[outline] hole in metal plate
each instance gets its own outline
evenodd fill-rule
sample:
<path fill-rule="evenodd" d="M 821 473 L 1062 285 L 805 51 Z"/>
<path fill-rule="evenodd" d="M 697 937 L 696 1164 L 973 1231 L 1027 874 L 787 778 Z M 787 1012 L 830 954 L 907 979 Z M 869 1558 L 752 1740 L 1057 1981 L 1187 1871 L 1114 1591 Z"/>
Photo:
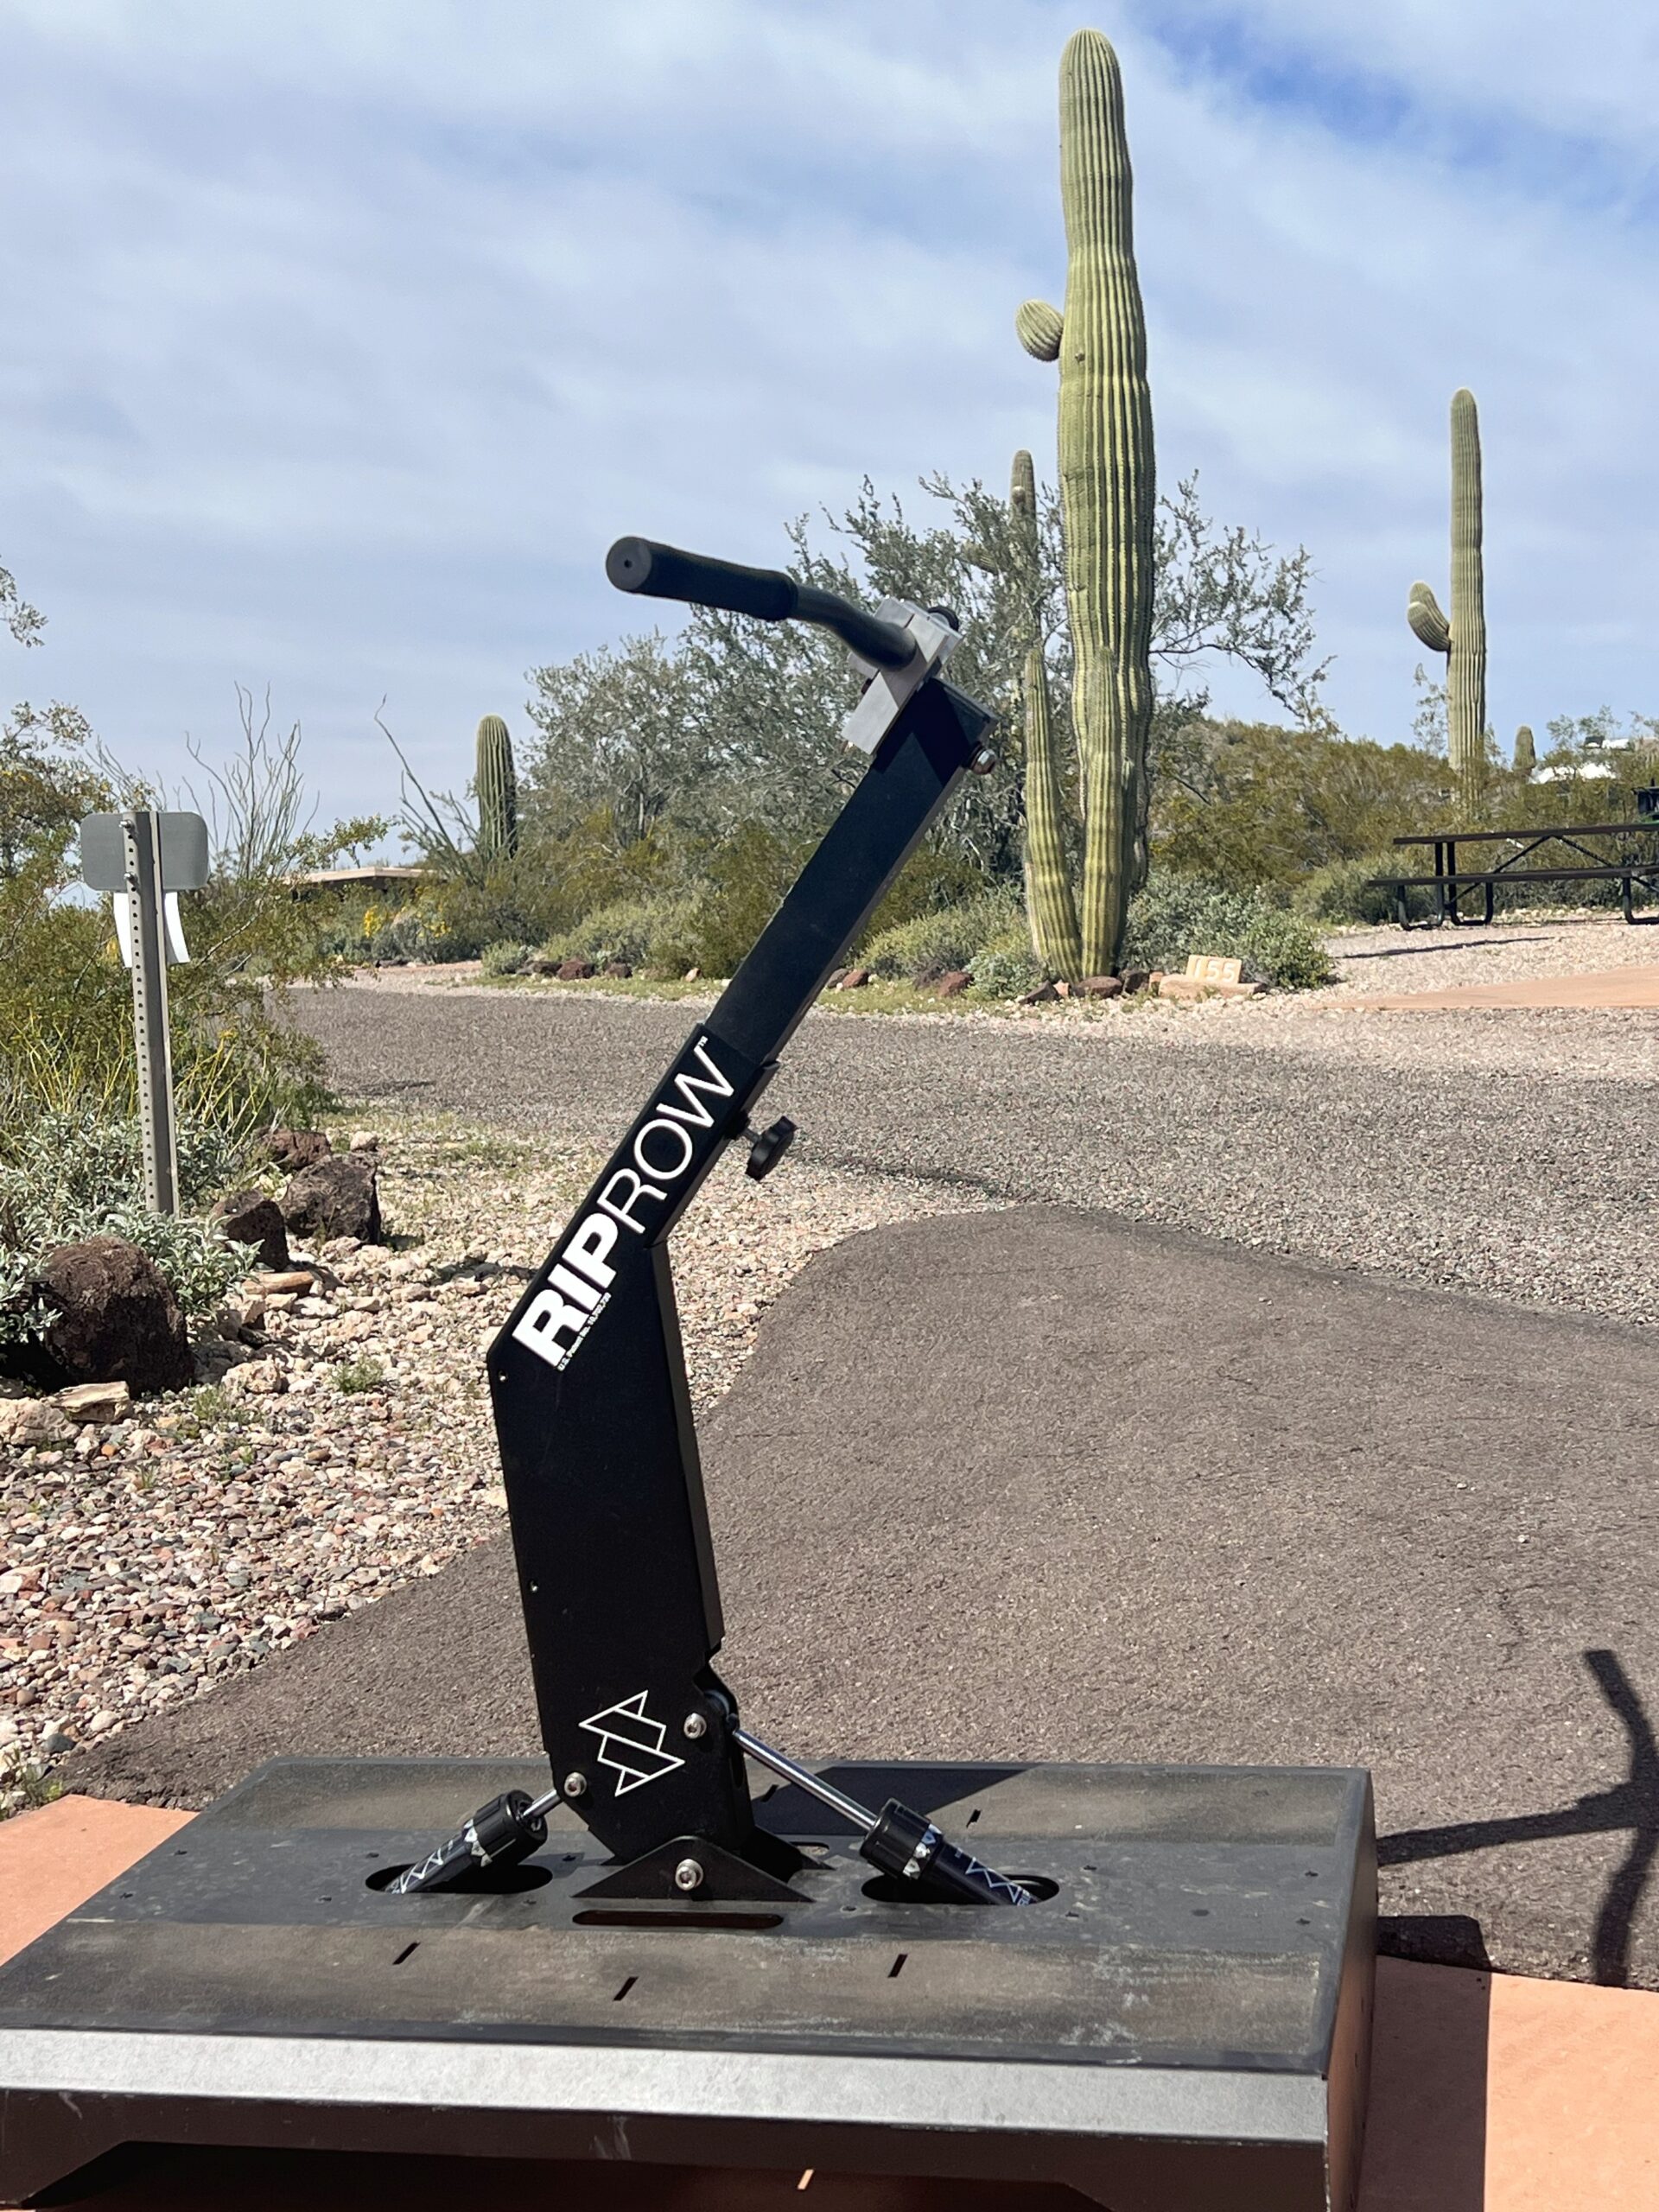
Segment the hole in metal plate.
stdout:
<path fill-rule="evenodd" d="M 976 1899 L 929 1891 L 919 1884 L 901 1876 L 880 1874 L 861 1884 L 863 1896 L 880 1903 L 917 1905 L 962 1905 L 972 1910 L 992 1909 L 988 1899 L 983 1909 Z M 1019 1883 L 1039 1902 L 1052 1899 L 1058 1892 L 1058 1884 L 1048 1878 L 1021 1873 L 1007 1878 Z"/>
<path fill-rule="evenodd" d="M 638 1978 L 630 1974 L 615 1992 L 612 2001 L 620 2002 L 626 1999 L 629 1993 L 635 1985 Z"/>
<path fill-rule="evenodd" d="M 530 1863 L 491 1866 L 474 1870 L 429 1894 L 435 1895 L 512 1895 L 535 1890 L 551 1881 L 550 1870 Z M 394 1864 L 376 1870 L 366 1878 L 365 1885 L 372 1891 L 384 1891 L 408 1869 L 404 1864 Z"/>
<path fill-rule="evenodd" d="M 419 1947 L 418 1939 L 406 1945 L 394 1958 L 391 1963 L 394 1967 L 400 1966 L 406 1961 Z"/>
<path fill-rule="evenodd" d="M 709 1929 L 746 1932 L 758 1932 L 777 1928 L 785 1923 L 782 1913 L 717 1910 L 631 1910 L 618 1908 L 591 1908 L 576 1912 L 572 1917 L 575 1925 L 686 1932 Z"/>
<path fill-rule="evenodd" d="M 901 1952 L 896 1955 L 893 1963 L 888 1971 L 887 1979 L 897 1979 L 906 1963 L 908 1954 Z"/>

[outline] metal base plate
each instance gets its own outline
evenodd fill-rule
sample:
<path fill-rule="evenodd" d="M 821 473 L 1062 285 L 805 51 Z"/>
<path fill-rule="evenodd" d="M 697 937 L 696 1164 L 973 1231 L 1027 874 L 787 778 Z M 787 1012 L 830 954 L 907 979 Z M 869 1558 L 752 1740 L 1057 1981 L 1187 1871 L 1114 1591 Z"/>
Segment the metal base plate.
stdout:
<path fill-rule="evenodd" d="M 542 1761 L 281 1761 L 268 1764 L 0 1971 L 0 2203 L 17 2203 L 122 2141 L 410 2151 L 1053 2182 L 1122 2212 L 1300 2212 L 1352 2203 L 1367 2086 L 1375 1931 L 1375 1842 L 1369 1777 L 1357 1770 L 839 1764 L 823 1771 L 864 1802 L 899 1796 L 1003 1872 L 1053 1882 L 1054 1895 L 1022 1911 L 895 1900 L 822 1807 L 755 1772 L 761 1820 L 806 1849 L 802 1904 L 764 1907 L 584 1899 L 606 1863 L 571 1815 L 555 1815 L 546 1847 L 499 1891 L 394 1897 L 372 1886 L 501 1789 L 547 1786 Z"/>

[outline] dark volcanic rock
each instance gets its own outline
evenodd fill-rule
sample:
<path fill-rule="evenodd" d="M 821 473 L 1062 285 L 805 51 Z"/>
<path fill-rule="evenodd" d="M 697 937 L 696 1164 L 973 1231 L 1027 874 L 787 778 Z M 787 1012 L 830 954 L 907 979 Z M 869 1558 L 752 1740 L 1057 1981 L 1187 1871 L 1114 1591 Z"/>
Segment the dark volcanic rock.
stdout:
<path fill-rule="evenodd" d="M 289 1268 L 289 1259 L 283 1216 L 276 1201 L 261 1191 L 246 1190 L 223 1197 L 212 1209 L 208 1218 L 230 1241 L 254 1248 L 260 1264 L 269 1269 L 282 1270 Z"/>
<path fill-rule="evenodd" d="M 40 1265 L 35 1280 L 39 1294 L 55 1315 L 42 1339 L 42 1357 L 55 1378 L 74 1383 L 124 1380 L 135 1395 L 186 1387 L 195 1378 L 184 1317 L 171 1288 L 149 1256 L 121 1238 L 102 1236 L 51 1250 Z"/>
<path fill-rule="evenodd" d="M 265 1148 L 273 1163 L 285 1173 L 292 1174 L 332 1155 L 332 1147 L 327 1136 L 320 1132 L 284 1128 L 270 1130 L 265 1141 Z"/>
<path fill-rule="evenodd" d="M 365 1151 L 326 1157 L 303 1168 L 289 1181 L 280 1200 L 281 1213 L 288 1230 L 319 1243 L 346 1236 L 366 1243 L 379 1243 L 382 1233 L 374 1156 Z"/>

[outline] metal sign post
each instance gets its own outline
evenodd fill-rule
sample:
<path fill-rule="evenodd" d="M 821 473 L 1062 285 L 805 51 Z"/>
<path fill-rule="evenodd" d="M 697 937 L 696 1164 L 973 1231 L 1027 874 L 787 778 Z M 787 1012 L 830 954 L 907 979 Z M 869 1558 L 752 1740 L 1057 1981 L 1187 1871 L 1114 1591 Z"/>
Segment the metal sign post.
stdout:
<path fill-rule="evenodd" d="M 152 1213 L 172 1215 L 178 1211 L 178 1178 L 175 1123 L 173 1096 L 159 842 L 153 815 L 147 810 L 124 813 L 122 823 L 130 920 L 133 1015 L 138 1077 L 138 1096 L 147 1206 Z"/>
<path fill-rule="evenodd" d="M 154 1213 L 169 1215 L 178 1211 L 178 1175 L 166 973 L 168 960 L 188 961 L 177 912 L 177 893 L 205 883 L 207 869 L 207 824 L 199 815 L 135 809 L 87 817 L 79 826 L 83 877 L 91 887 L 113 893 L 118 938 L 131 973 L 138 1096 L 147 1207 Z"/>

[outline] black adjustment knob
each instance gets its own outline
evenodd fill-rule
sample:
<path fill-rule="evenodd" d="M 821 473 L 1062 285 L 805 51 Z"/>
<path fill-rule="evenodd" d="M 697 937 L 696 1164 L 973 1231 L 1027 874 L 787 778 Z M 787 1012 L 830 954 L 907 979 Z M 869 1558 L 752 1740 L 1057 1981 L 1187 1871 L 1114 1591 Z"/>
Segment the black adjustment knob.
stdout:
<path fill-rule="evenodd" d="M 746 1172 L 753 1179 L 761 1180 L 781 1160 L 791 1143 L 797 1132 L 796 1124 L 787 1117 L 780 1117 L 764 1130 L 753 1135 Z"/>

